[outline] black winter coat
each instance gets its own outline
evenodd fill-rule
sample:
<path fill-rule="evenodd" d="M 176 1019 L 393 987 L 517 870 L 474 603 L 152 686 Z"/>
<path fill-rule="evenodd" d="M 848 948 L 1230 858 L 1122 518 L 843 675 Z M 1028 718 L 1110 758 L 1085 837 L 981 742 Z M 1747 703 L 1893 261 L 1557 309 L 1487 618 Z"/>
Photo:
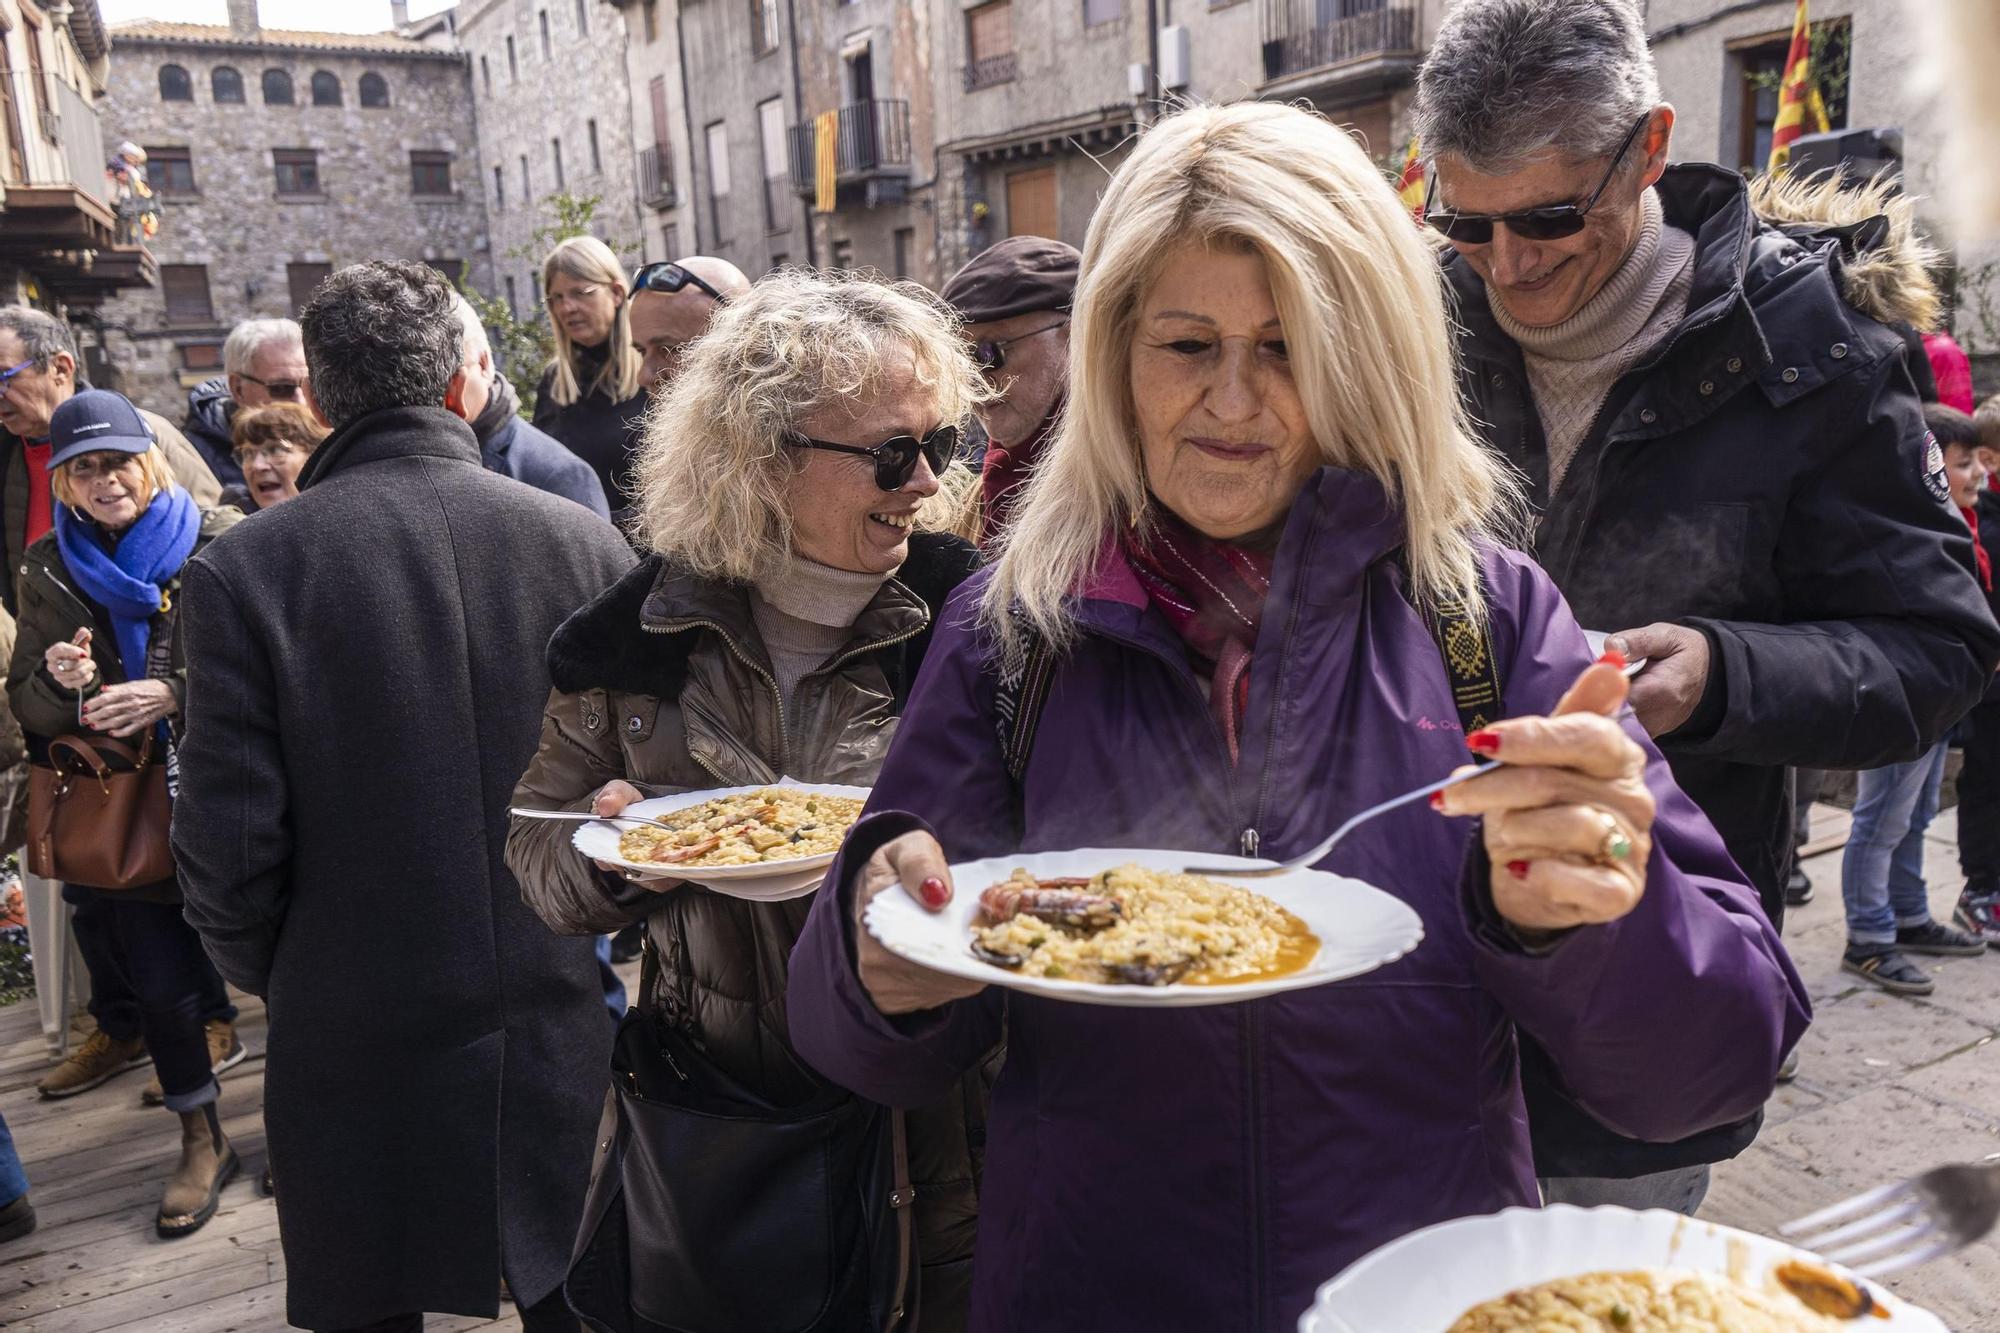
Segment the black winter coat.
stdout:
<path fill-rule="evenodd" d="M 1933 458 L 1899 335 L 1843 297 L 1894 292 L 1879 270 L 1896 257 L 1871 252 L 1894 240 L 1883 225 L 1790 234 L 1758 219 L 1742 178 L 1717 166 L 1671 166 L 1658 186 L 1666 222 L 1694 234 L 1698 245 L 1688 314 L 1656 351 L 1618 381 L 1551 498 L 1545 446 L 1519 348 L 1497 325 L 1480 278 L 1455 255 L 1445 265 L 1460 324 L 1461 391 L 1488 440 L 1526 474 L 1540 519 L 1534 551 L 1585 626 L 1610 632 L 1666 620 L 1702 629 L 1711 642 L 1710 687 L 1686 726 L 1658 739 L 1679 784 L 1710 818 L 1777 923 L 1792 852 L 1789 766 L 1856 769 L 1916 758 L 1977 701 L 2000 653 L 2000 634 L 1973 577 L 1968 529 L 1942 493 L 1942 458 Z M 1673 1145 L 1644 1145 L 1612 1135 L 1566 1101 L 1538 1051 L 1526 1050 L 1524 1074 L 1540 1175 L 1631 1176 L 1732 1157 L 1754 1138 L 1756 1119 Z"/>
<path fill-rule="evenodd" d="M 269 1000 L 270 1020 L 265 1111 L 288 1273 L 288 1319 L 304 1328 L 350 1327 L 415 1310 L 493 1317 L 502 1273 L 523 1306 L 542 1299 L 561 1281 L 579 1220 L 612 1036 L 589 939 L 555 937 L 525 906 L 504 861 L 508 797 L 533 753 L 549 685 L 543 650 L 555 627 L 629 569 L 631 552 L 610 527 L 574 504 L 485 471 L 470 427 L 440 406 L 372 413 L 328 438 L 307 464 L 299 498 L 253 515 L 187 565 L 183 633 L 190 687 L 173 837 L 189 918 L 227 979 Z"/>
<path fill-rule="evenodd" d="M 233 417 L 235 406 L 226 377 L 215 377 L 203 382 L 190 391 L 183 432 L 224 487 L 245 487 L 245 478 L 233 455 Z M 246 513 L 251 506 L 243 506 Z"/>
<path fill-rule="evenodd" d="M 582 458 L 597 475 L 614 522 L 624 528 L 632 501 L 629 491 L 631 462 L 642 435 L 642 419 L 648 405 L 647 391 L 643 386 L 630 398 L 619 402 L 588 388 L 604 363 L 601 349 L 579 348 L 579 372 L 587 391 L 569 406 L 557 405 L 551 393 L 555 366 L 548 367 L 539 383 L 532 424 Z"/>

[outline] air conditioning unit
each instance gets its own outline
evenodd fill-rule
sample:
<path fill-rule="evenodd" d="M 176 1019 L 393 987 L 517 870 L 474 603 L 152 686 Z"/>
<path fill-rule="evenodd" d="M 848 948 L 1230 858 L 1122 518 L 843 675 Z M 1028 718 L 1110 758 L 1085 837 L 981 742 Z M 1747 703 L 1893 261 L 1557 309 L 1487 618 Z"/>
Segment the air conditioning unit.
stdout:
<path fill-rule="evenodd" d="M 1162 28 L 1159 33 L 1159 61 L 1161 86 L 1165 89 L 1183 89 L 1191 83 L 1191 47 L 1189 30 L 1184 26 L 1174 25 Z"/>
<path fill-rule="evenodd" d="M 1144 98 L 1149 93 L 1150 67 L 1146 62 L 1136 62 L 1128 65 L 1128 90 L 1131 97 Z"/>

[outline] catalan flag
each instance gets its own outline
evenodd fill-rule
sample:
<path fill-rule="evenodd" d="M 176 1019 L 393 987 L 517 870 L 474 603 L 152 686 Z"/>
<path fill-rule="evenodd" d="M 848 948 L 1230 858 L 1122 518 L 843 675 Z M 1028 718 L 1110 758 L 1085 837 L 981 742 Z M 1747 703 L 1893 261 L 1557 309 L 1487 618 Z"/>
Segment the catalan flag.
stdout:
<path fill-rule="evenodd" d="M 1397 182 L 1397 192 L 1400 199 L 1418 221 L 1422 221 L 1426 190 L 1425 174 L 1420 155 L 1419 137 L 1413 136 L 1408 145 Z"/>
<path fill-rule="evenodd" d="M 1823 100 L 1811 77 L 1810 62 L 1811 47 L 1807 0 L 1798 0 L 1789 51 L 1779 90 L 1779 100 L 1767 170 L 1774 174 L 1788 165 L 1792 143 L 1804 134 L 1824 132 L 1829 128 L 1829 120 Z"/>
<path fill-rule="evenodd" d="M 814 124 L 815 166 L 815 211 L 823 214 L 835 212 L 837 195 L 837 163 L 838 111 L 827 111 L 816 116 Z"/>

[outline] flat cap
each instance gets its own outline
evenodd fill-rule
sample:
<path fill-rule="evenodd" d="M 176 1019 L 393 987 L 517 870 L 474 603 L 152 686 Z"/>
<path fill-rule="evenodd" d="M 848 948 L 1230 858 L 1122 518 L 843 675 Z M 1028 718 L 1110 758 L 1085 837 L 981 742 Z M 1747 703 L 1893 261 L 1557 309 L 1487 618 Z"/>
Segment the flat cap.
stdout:
<path fill-rule="evenodd" d="M 969 324 L 990 323 L 1037 311 L 1069 311 L 1072 302 L 1081 256 L 1077 249 L 1059 241 L 1031 235 L 1005 239 L 977 255 L 948 280 L 940 295 Z"/>

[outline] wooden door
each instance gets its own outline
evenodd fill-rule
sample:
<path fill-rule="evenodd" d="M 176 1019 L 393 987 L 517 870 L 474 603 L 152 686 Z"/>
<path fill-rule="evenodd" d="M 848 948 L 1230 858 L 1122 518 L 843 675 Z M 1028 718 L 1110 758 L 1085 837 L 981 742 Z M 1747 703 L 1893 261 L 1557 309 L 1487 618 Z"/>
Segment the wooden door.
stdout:
<path fill-rule="evenodd" d="M 1054 167 L 1018 171 L 1008 175 L 1006 183 L 1008 236 L 1038 236 L 1059 239 L 1056 180 Z"/>

